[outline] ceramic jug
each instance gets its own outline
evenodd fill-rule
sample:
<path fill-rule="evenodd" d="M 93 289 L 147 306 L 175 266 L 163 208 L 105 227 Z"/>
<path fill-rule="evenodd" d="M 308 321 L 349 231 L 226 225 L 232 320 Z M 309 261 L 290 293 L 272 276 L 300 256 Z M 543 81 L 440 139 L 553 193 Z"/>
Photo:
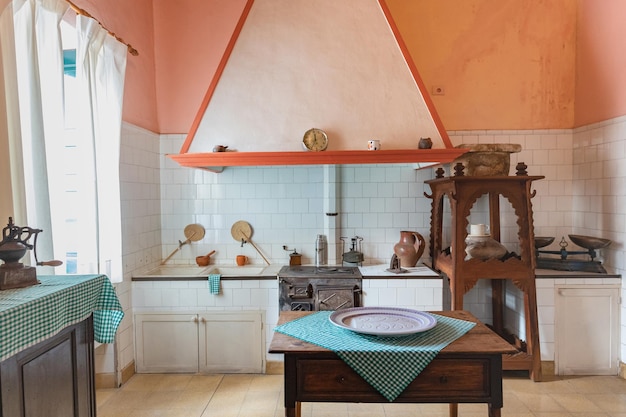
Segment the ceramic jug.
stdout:
<path fill-rule="evenodd" d="M 400 265 L 403 267 L 414 267 L 422 255 L 425 249 L 425 240 L 419 233 L 410 231 L 400 231 L 400 239 L 398 243 L 394 245 L 394 252 L 400 260 Z"/>

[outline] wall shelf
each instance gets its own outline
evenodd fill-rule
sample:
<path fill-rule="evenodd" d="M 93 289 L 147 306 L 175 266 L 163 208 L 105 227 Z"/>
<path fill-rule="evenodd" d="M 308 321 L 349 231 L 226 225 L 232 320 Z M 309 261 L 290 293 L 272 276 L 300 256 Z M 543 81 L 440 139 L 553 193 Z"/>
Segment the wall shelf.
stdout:
<path fill-rule="evenodd" d="M 215 172 L 221 172 L 226 166 L 268 166 L 291 165 L 326 165 L 359 164 L 415 163 L 430 163 L 435 164 L 452 162 L 459 156 L 465 153 L 468 149 L 446 148 L 440 149 L 402 149 L 371 151 L 351 150 L 336 150 L 318 152 L 296 151 L 274 152 L 240 152 L 232 151 L 222 152 L 169 154 L 167 156 L 182 166 L 209 170 Z"/>

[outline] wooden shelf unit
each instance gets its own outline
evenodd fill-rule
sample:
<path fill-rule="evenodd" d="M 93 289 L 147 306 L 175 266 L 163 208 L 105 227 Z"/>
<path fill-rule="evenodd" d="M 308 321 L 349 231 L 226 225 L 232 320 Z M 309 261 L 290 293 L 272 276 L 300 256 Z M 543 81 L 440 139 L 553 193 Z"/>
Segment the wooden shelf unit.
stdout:
<path fill-rule="evenodd" d="M 504 280 L 509 280 L 523 292 L 526 324 L 526 351 L 513 355 L 503 355 L 503 370 L 528 370 L 532 379 L 536 381 L 541 379 L 541 372 L 535 278 L 535 254 L 532 207 L 531 200 L 535 193 L 531 189 L 532 182 L 545 178 L 541 176 L 528 176 L 523 169 L 522 175 L 508 176 L 464 176 L 461 170 L 453 177 L 443 177 L 443 170 L 439 170 L 437 179 L 426 181 L 433 193 L 426 196 L 432 199 L 430 249 L 433 268 L 445 274 L 450 281 L 451 301 L 451 310 L 463 310 L 463 296 L 481 279 L 490 279 L 493 293 L 493 329 L 504 338 Z M 465 243 L 471 210 L 479 198 L 487 194 L 489 203 L 489 227 L 491 238 L 500 241 L 500 196 L 506 198 L 513 207 L 517 220 L 520 254 L 509 254 L 502 259 L 466 259 Z M 444 196 L 450 205 L 450 247 L 443 248 L 443 240 Z"/>

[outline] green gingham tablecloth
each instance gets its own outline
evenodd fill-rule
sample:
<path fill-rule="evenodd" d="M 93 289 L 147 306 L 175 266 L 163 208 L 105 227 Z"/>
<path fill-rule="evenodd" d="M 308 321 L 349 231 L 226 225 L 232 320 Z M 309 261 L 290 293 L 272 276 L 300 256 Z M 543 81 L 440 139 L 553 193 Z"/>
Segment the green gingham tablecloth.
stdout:
<path fill-rule="evenodd" d="M 436 326 L 424 332 L 398 337 L 383 337 L 356 333 L 333 325 L 329 319 L 331 311 L 320 311 L 275 327 L 275 331 L 288 335 L 333 351 L 365 380 L 388 400 L 393 401 L 445 347 L 469 331 L 476 323 L 433 314 L 437 320 Z"/>
<path fill-rule="evenodd" d="M 56 334 L 66 327 L 81 322 L 93 313 L 95 340 L 101 343 L 112 343 L 124 313 L 110 281 L 105 275 L 65 275 L 61 276 L 38 276 L 39 284 L 24 288 L 0 291 L 0 361 L 7 359 L 20 351 Z"/>

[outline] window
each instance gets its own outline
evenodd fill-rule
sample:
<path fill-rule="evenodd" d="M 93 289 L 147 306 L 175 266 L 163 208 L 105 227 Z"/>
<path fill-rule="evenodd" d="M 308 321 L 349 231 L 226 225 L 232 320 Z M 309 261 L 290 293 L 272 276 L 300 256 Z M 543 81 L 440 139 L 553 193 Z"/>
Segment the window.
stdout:
<path fill-rule="evenodd" d="M 94 19 L 74 14 L 64 0 L 26 0 L 12 3 L 3 11 L 0 22 L 3 61 L 6 67 L 14 64 L 15 71 L 5 71 L 5 86 L 17 85 L 7 89 L 7 116 L 15 128 L 9 132 L 12 183 L 17 184 L 13 197 L 15 217 L 20 223 L 45 230 L 38 239 L 37 253 L 40 259 L 61 259 L 66 264 L 63 273 L 106 273 L 114 282 L 122 280 L 121 221 L 119 187 L 119 151 L 122 104 L 127 47 L 113 38 Z"/>

